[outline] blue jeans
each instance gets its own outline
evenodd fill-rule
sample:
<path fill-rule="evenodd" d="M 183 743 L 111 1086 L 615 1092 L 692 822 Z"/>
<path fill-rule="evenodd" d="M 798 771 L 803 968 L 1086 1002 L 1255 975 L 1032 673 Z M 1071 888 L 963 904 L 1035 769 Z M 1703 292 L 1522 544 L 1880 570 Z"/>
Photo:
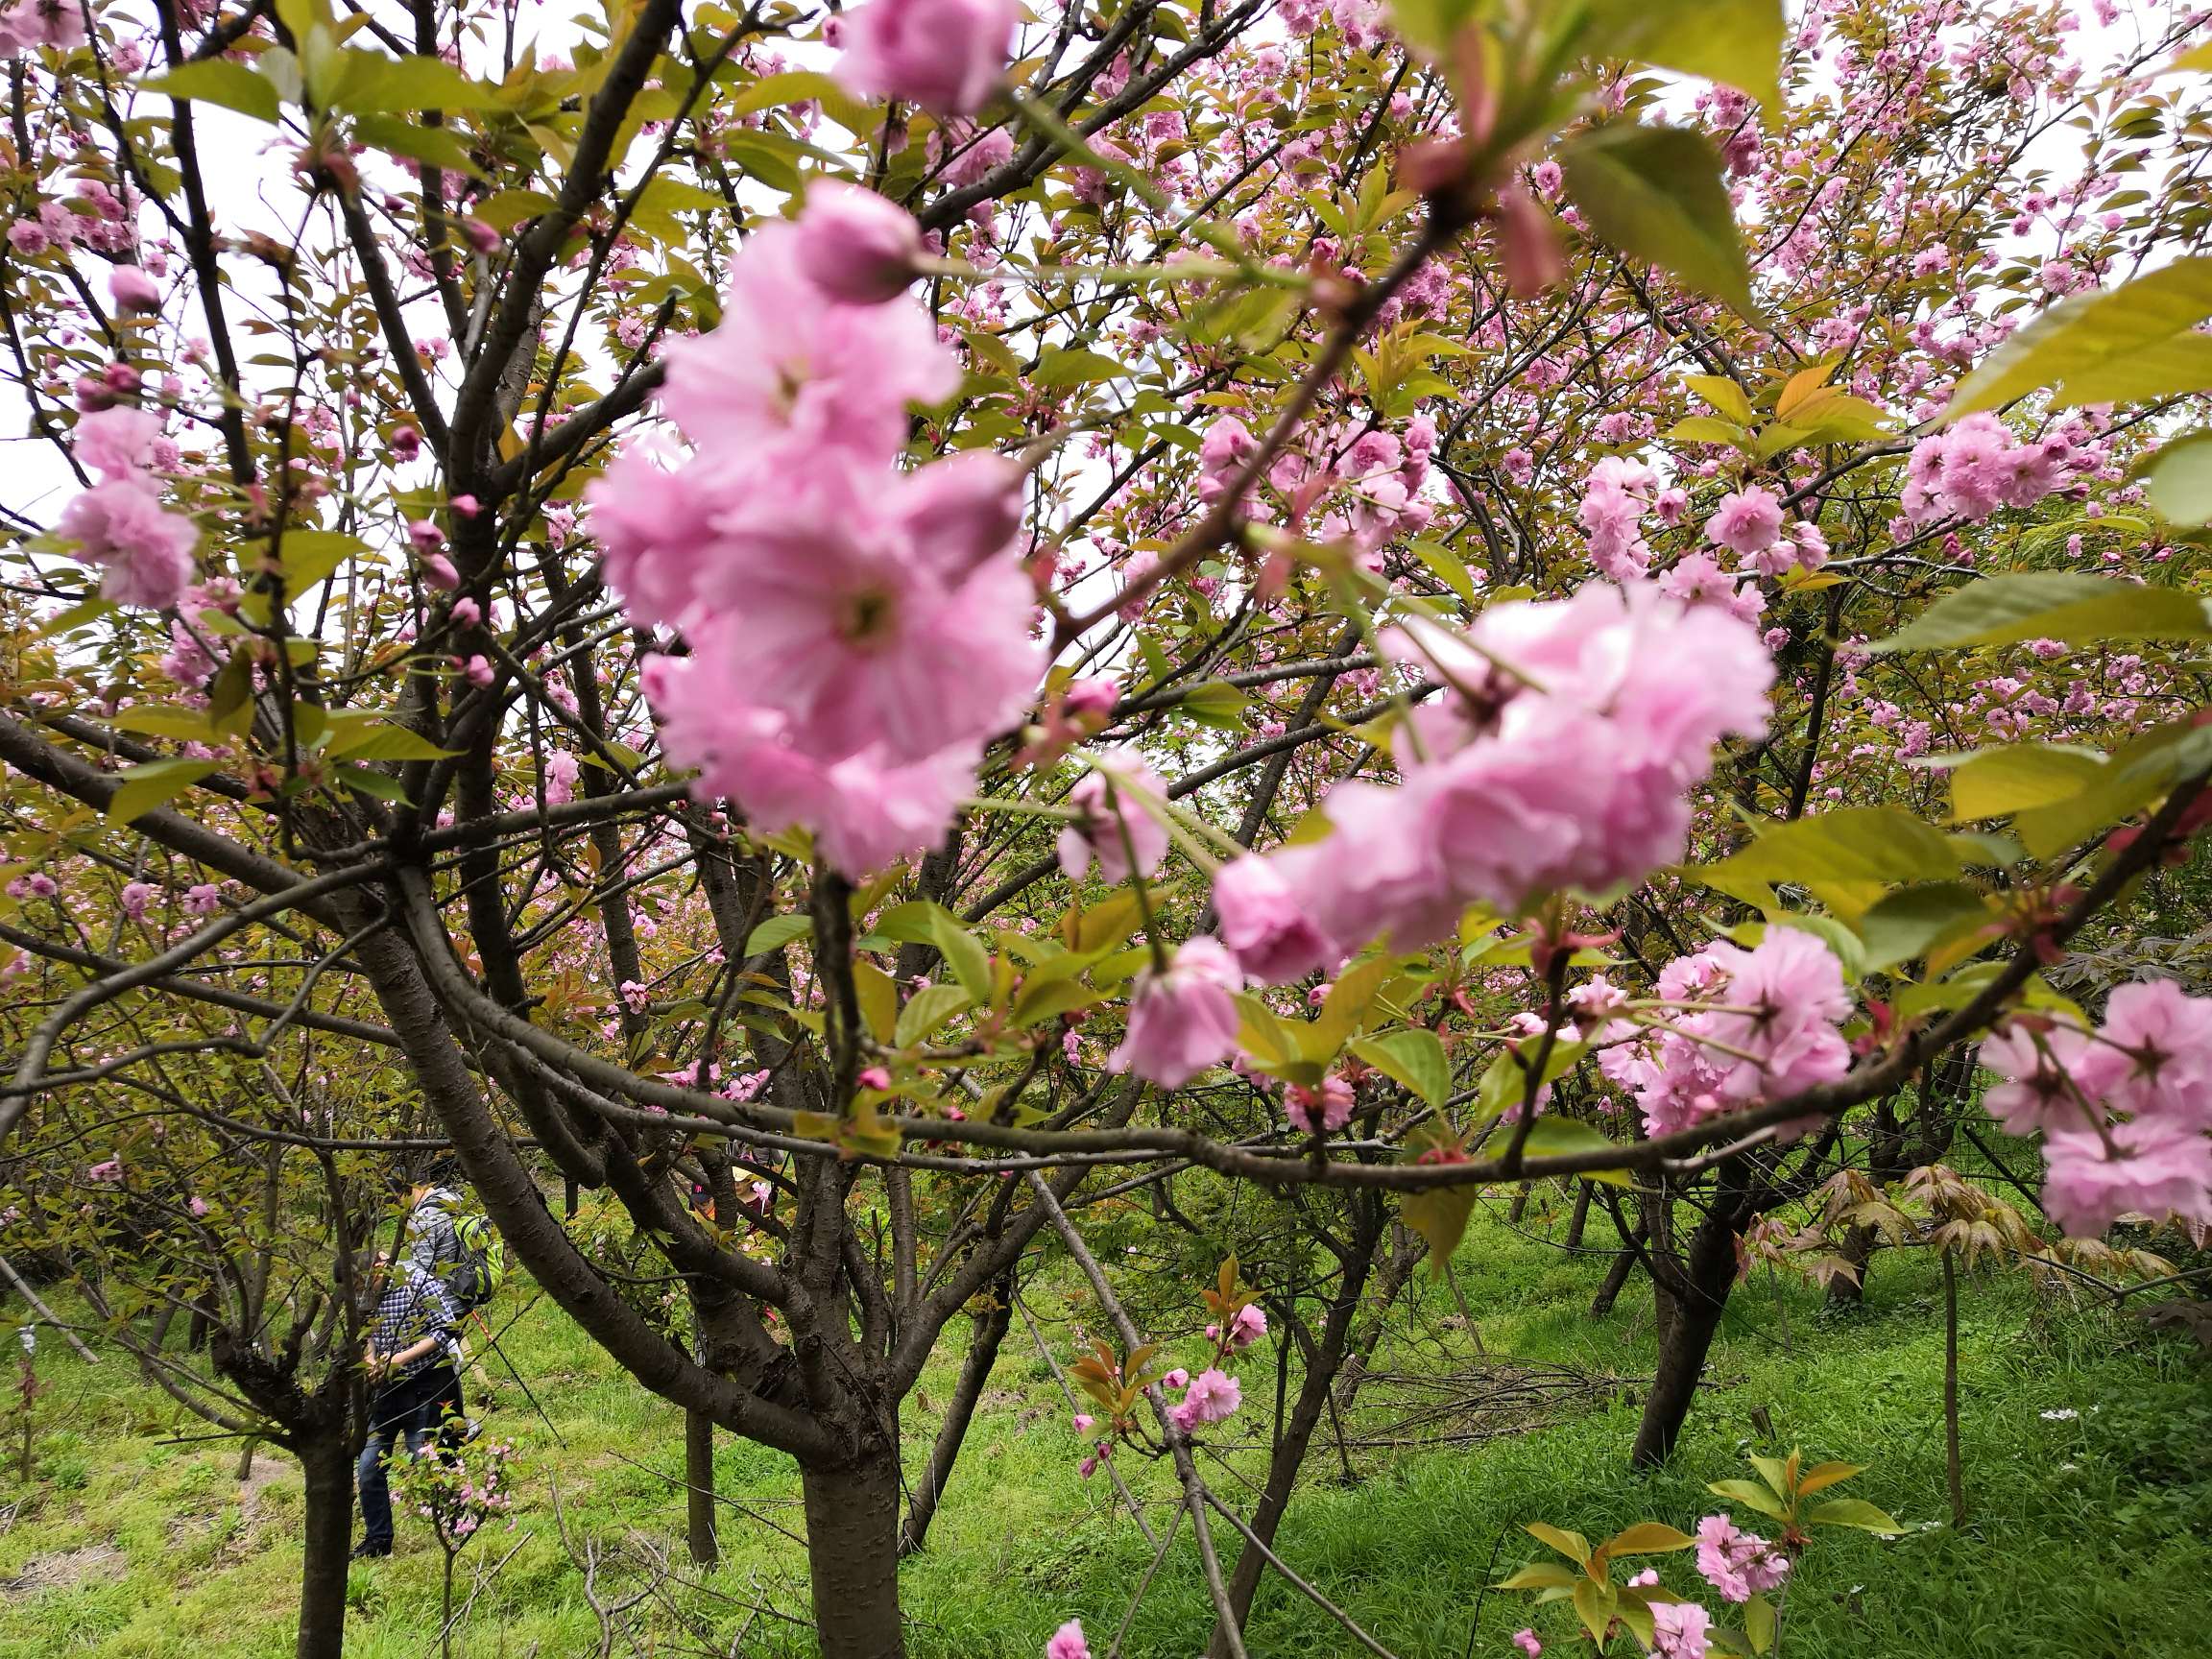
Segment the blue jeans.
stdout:
<path fill-rule="evenodd" d="M 357 1468 L 357 1488 L 364 1523 L 363 1545 L 374 1549 L 389 1549 L 395 1536 L 387 1472 L 390 1459 L 402 1441 L 409 1455 L 421 1455 L 437 1425 L 439 1409 L 452 1383 L 451 1366 L 442 1361 L 380 1393 L 371 1402 L 370 1426 Z"/>

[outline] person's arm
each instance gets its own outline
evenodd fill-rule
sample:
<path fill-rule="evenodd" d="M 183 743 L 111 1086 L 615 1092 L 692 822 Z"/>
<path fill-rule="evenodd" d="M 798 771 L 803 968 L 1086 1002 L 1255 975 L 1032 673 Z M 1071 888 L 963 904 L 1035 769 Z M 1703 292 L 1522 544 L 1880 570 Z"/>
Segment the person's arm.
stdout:
<path fill-rule="evenodd" d="M 434 1353 L 442 1344 L 456 1323 L 452 1306 L 443 1287 L 434 1277 L 423 1275 L 415 1286 L 418 1317 L 427 1328 L 420 1339 L 389 1355 L 381 1355 L 372 1348 L 368 1358 L 372 1375 L 381 1375 L 395 1368 L 402 1369 Z"/>

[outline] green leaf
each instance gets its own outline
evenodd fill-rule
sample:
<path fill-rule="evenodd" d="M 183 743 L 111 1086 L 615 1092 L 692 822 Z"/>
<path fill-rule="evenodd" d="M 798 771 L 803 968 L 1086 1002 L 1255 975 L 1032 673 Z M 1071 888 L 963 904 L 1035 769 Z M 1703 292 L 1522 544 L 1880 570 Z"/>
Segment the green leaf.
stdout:
<path fill-rule="evenodd" d="M 746 940 L 744 953 L 747 958 L 760 955 L 798 940 L 811 938 L 814 928 L 813 919 L 807 915 L 788 914 L 769 918 L 755 927 Z"/>
<path fill-rule="evenodd" d="M 1661 1523 L 1647 1522 L 1632 1526 L 1609 1539 L 1600 1548 L 1612 1557 L 1672 1551 L 1694 1547 L 1697 1539 Z"/>
<path fill-rule="evenodd" d="M 314 529 L 287 530 L 279 545 L 278 560 L 288 596 L 298 597 L 327 579 L 347 559 L 369 550 L 366 541 L 342 532 Z"/>
<path fill-rule="evenodd" d="M 1578 1620 L 1594 1641 L 1602 1644 L 1613 1622 L 1616 1597 L 1612 1585 L 1585 1576 L 1575 1584 L 1571 1598 Z"/>
<path fill-rule="evenodd" d="M 533 189 L 512 188 L 497 191 L 477 204 L 473 211 L 475 218 L 503 232 L 512 230 L 520 224 L 553 209 L 557 204 L 556 199 L 548 193 Z"/>
<path fill-rule="evenodd" d="M 664 176 L 654 179 L 639 192 L 631 213 L 631 223 L 661 244 L 683 243 L 688 231 L 675 216 L 678 212 L 725 211 L 730 205 L 723 196 L 678 179 Z"/>
<path fill-rule="evenodd" d="M 1525 1529 L 1540 1541 L 1581 1565 L 1587 1565 L 1591 1558 L 1592 1551 L 1587 1539 L 1581 1533 L 1565 1530 L 1541 1522 L 1527 1524 Z"/>
<path fill-rule="evenodd" d="M 1868 648 L 1878 653 L 2006 644 L 2042 637 L 2077 644 L 2114 638 L 2200 638 L 2212 637 L 2212 617 L 2201 596 L 2181 589 L 2143 586 L 2093 575 L 2066 572 L 2015 573 L 1979 580 L 1941 597 L 1898 634 Z"/>
<path fill-rule="evenodd" d="M 218 761 L 178 757 L 146 762 L 129 768 L 117 775 L 119 786 L 104 813 L 110 825 L 125 825 L 149 810 L 161 805 L 218 769 Z"/>
<path fill-rule="evenodd" d="M 1780 1502 L 1761 1484 L 1743 1479 L 1732 1479 L 1710 1483 L 1709 1490 L 1718 1495 L 1743 1504 L 1773 1519 L 1786 1519 L 1786 1510 Z"/>
<path fill-rule="evenodd" d="M 1448 56 L 1453 39 L 1463 25 L 1480 10 L 1476 0 L 1389 0 L 1389 12 L 1394 29 L 1406 41 L 1425 50 L 1431 59 L 1441 61 Z"/>
<path fill-rule="evenodd" d="M 43 639 L 64 634 L 113 612 L 117 607 L 94 590 L 41 624 L 34 636 L 35 639 Z"/>
<path fill-rule="evenodd" d="M 1759 318 L 1750 291 L 1748 267 L 1715 148 L 1707 137 L 1683 128 L 1618 123 L 1598 128 L 1567 142 L 1559 150 L 1567 192 L 1600 240 L 1639 260 L 1658 264 L 1695 290 L 1722 300 L 1750 321 Z"/>
<path fill-rule="evenodd" d="M 1579 1119 L 1547 1115 L 1536 1118 L 1524 1144 L 1524 1156 L 1529 1158 L 1562 1156 L 1608 1150 L 1615 1144 L 1595 1126 Z M 1605 1172 L 1599 1172 L 1586 1178 L 1603 1181 Z"/>
<path fill-rule="evenodd" d="M 2212 522 L 2212 432 L 2198 432 L 2171 439 L 2157 451 L 2144 471 L 2150 504 L 2171 524 L 2193 527 Z"/>
<path fill-rule="evenodd" d="M 456 67 L 435 57 L 410 56 L 395 60 L 363 51 L 348 51 L 339 79 L 328 94 L 331 108 L 356 114 L 393 114 L 421 110 L 493 110 L 510 108 L 510 98 L 498 85 L 471 79 Z"/>
<path fill-rule="evenodd" d="M 1905 1529 L 1886 1512 L 1871 1503 L 1856 1499 L 1835 1499 L 1815 1506 L 1804 1517 L 1810 1524 L 1851 1527 L 1882 1534 L 1901 1534 Z"/>
<path fill-rule="evenodd" d="M 932 916 L 932 933 L 936 945 L 962 986 L 977 1003 L 989 1001 L 992 984 L 989 951 L 949 912 L 939 910 Z"/>
<path fill-rule="evenodd" d="M 1526 1566 L 1498 1584 L 1499 1589 L 1571 1589 L 1580 1575 L 1555 1563 L 1543 1562 Z"/>
<path fill-rule="evenodd" d="M 1479 606 L 1478 595 L 1466 562 L 1446 543 L 1421 539 L 1411 543 L 1411 551 L 1471 612 Z"/>
<path fill-rule="evenodd" d="M 1714 444 L 1735 445 L 1742 445 L 1746 435 L 1743 427 L 1708 416 L 1692 416 L 1678 421 L 1663 435 L 1668 442 L 1682 444 Z"/>
<path fill-rule="evenodd" d="M 1763 118 L 1770 127 L 1783 115 L 1778 76 L 1786 25 L 1781 0 L 1605 0 L 1596 9 L 1589 45 L 1593 55 L 1628 59 L 1735 86 L 1759 101 Z"/>
<path fill-rule="evenodd" d="M 1185 694 L 1178 707 L 1203 724 L 1223 730 L 1241 732 L 1244 724 L 1239 716 L 1252 700 L 1246 692 L 1222 681 L 1212 681 L 1195 685 Z"/>
<path fill-rule="evenodd" d="M 2104 757 L 2087 750 L 2070 746 L 2025 744 L 1975 752 L 1950 772 L 1954 823 L 1962 823 L 1999 817 L 2070 799 L 2107 773 Z"/>
<path fill-rule="evenodd" d="M 1747 425 L 1753 421 L 1753 410 L 1747 396 L 1736 381 L 1721 375 L 1699 374 L 1685 376 L 1684 385 L 1728 421 L 1739 427 Z"/>
<path fill-rule="evenodd" d="M 1893 807 L 1851 807 L 1823 813 L 1770 828 L 1748 847 L 1711 868 L 1730 880 L 1896 883 L 1950 878 L 1958 873 L 1960 856 L 1944 835 L 1911 814 Z"/>
<path fill-rule="evenodd" d="M 1431 1106 L 1440 1110 L 1452 1093 L 1450 1067 L 1441 1042 L 1433 1032 L 1423 1029 L 1404 1029 L 1382 1036 L 1358 1040 L 1350 1044 L 1351 1051 L 1365 1063 L 1397 1082 Z"/>
<path fill-rule="evenodd" d="M 1066 387 L 1104 381 L 1128 375 L 1133 372 L 1115 359 L 1088 349 L 1053 348 L 1043 352 L 1037 368 L 1027 376 L 1032 385 L 1042 387 Z"/>
<path fill-rule="evenodd" d="M 1440 1278 L 1465 1230 L 1479 1192 L 1472 1182 L 1408 1192 L 1401 1199 L 1402 1221 L 1428 1242 L 1431 1274 Z M 1419 1124 L 1407 1136 L 1404 1148 L 1407 1162 L 1418 1164 L 1425 1154 L 1440 1150 L 1457 1154 L 1463 1150 L 1459 1137 L 1439 1119 Z"/>
<path fill-rule="evenodd" d="M 900 1011 L 896 985 L 889 975 L 870 962 L 856 958 L 853 964 L 855 999 L 868 1033 L 880 1045 L 893 1042 Z"/>
<path fill-rule="evenodd" d="M 425 126 L 401 116 L 370 114 L 355 116 L 352 125 L 355 137 L 371 147 L 447 171 L 480 177 L 483 171 L 461 136 L 449 128 Z"/>
<path fill-rule="evenodd" d="M 421 734 L 397 725 L 379 724 L 343 733 L 331 743 L 329 754 L 357 761 L 397 760 L 427 760 L 450 757 L 460 752 L 442 749 Z"/>
<path fill-rule="evenodd" d="M 338 782 L 355 793 L 401 805 L 411 805 L 404 785 L 399 780 L 364 765 L 349 761 L 339 761 L 332 766 L 332 773 Z"/>
<path fill-rule="evenodd" d="M 1776 1623 L 1773 1607 L 1764 1595 L 1754 1594 L 1745 1602 L 1743 1608 L 1746 1636 L 1756 1653 L 1766 1653 L 1772 1647 L 1775 1636 Z"/>
<path fill-rule="evenodd" d="M 175 99 L 210 103 L 274 125 L 280 119 L 280 101 L 277 87 L 249 63 L 228 59 L 215 58 L 188 63 L 140 84 L 146 90 L 163 93 Z"/>
<path fill-rule="evenodd" d="M 907 1006 L 898 1012 L 898 1022 L 891 1039 L 902 1048 L 909 1048 L 919 1042 L 927 1042 L 950 1021 L 965 1013 L 976 1002 L 956 984 L 932 984 L 907 998 Z"/>
<path fill-rule="evenodd" d="M 1859 918 L 1858 928 L 1863 943 L 1863 969 L 1867 973 L 1879 972 L 1927 955 L 1932 950 L 1984 925 L 1991 917 L 1985 899 L 1974 889 L 1960 882 L 1939 882 L 1906 888 L 1880 901 Z"/>
<path fill-rule="evenodd" d="M 1341 974 L 1330 987 L 1318 1017 L 1301 1032 L 1300 1052 L 1307 1058 L 1323 1062 L 1331 1061 L 1366 1019 L 1380 989 L 1395 971 L 1395 960 L 1389 954 L 1378 954 L 1362 960 Z"/>
<path fill-rule="evenodd" d="M 154 706 L 136 706 L 119 710 L 109 722 L 119 730 L 183 740 L 214 741 L 219 735 L 204 711 Z"/>
<path fill-rule="evenodd" d="M 2055 408 L 2096 402 L 2141 401 L 2212 386 L 2212 339 L 2194 332 L 2197 325 L 2212 315 L 2212 257 L 2181 258 L 2112 290 L 2069 298 L 2051 306 L 1995 349 L 1958 387 L 1944 416 L 1947 421 L 1998 407 L 2044 387 L 2056 388 Z"/>

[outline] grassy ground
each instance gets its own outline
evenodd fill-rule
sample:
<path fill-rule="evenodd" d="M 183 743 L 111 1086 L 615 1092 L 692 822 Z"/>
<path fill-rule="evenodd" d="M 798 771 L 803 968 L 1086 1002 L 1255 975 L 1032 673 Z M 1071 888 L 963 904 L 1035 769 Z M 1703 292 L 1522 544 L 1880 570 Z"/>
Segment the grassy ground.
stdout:
<path fill-rule="evenodd" d="M 1319 1445 L 1278 1551 L 1405 1659 L 1500 1654 L 1529 1607 L 1482 1586 L 1542 1551 L 1518 1528 L 1542 1519 L 1599 1536 L 1639 1518 L 1688 1526 L 1713 1506 L 1703 1483 L 1745 1473 L 1743 1453 L 1791 1447 L 1871 1465 L 1851 1489 L 1915 1527 L 1904 1539 L 1823 1530 L 1786 1602 L 1785 1652 L 1856 1659 L 2181 1659 L 2205 1653 L 2212 1618 L 2212 1379 L 2189 1351 L 2135 1322 L 2040 1300 L 2019 1279 L 1970 1284 L 1963 1304 L 1964 1436 L 1972 1526 L 1942 1525 L 1941 1320 L 1932 1262 L 1901 1254 L 1880 1259 L 1863 1310 L 1831 1315 L 1812 1290 L 1755 1282 L 1741 1291 L 1674 1467 L 1655 1478 L 1624 1473 L 1636 1379 L 1649 1364 L 1648 1296 L 1632 1291 L 1609 1322 L 1584 1316 L 1601 1262 L 1566 1257 L 1480 1215 L 1457 1260 L 1458 1285 L 1489 1355 L 1565 1363 L 1623 1381 L 1580 1396 L 1550 1426 L 1463 1448 L 1356 1450 L 1358 1483 L 1340 1484 L 1334 1451 Z M 268 1455 L 242 1486 L 234 1443 L 157 1444 L 199 1430 L 108 1358 L 89 1368 L 48 1341 L 28 1486 L 10 1456 L 0 1479 L 0 1659 L 76 1654 L 221 1659 L 288 1653 L 301 1499 L 297 1469 Z M 1060 1620 L 1082 1616 L 1101 1656 L 1152 1553 L 1102 1479 L 1079 1479 L 1066 1406 L 1019 1319 L 924 1556 L 902 1574 L 916 1659 L 1034 1659 Z M 505 1343 L 552 1418 L 549 1428 L 507 1383 L 496 1427 L 519 1441 L 522 1505 L 513 1531 L 489 1530 L 463 1559 L 464 1585 L 494 1564 L 455 1644 L 470 1656 L 594 1652 L 598 1628 L 553 1527 L 556 1483 L 574 1536 L 653 1538 L 681 1555 L 681 1422 L 541 1306 L 520 1318 Z M 727 1511 L 724 1566 L 686 1603 L 711 1614 L 726 1645 L 758 1603 L 742 1653 L 759 1659 L 806 1654 L 805 1580 L 801 1551 L 766 1523 L 799 1530 L 796 1480 L 781 1457 L 724 1438 L 718 1488 L 759 1519 Z M 419 1659 L 437 1646 L 439 1557 L 421 1527 L 403 1520 L 397 1556 L 353 1569 L 349 1651 L 362 1659 Z M 1125 1652 L 1185 1659 L 1204 1646 L 1207 1600 L 1184 1538 L 1138 1611 Z M 1448 1291 L 1426 1282 L 1377 1368 L 1435 1375 L 1474 1363 L 1475 1345 Z M 1250 1638 L 1255 1657 L 1351 1652 L 1349 1637 L 1273 1583 L 1263 1591 Z M 909 1407 L 909 1461 L 924 1452 L 959 1356 L 955 1342 Z M 1271 1403 L 1271 1367 L 1251 1367 L 1241 1426 L 1261 1431 Z M 1129 1469 L 1157 1527 L 1171 1511 L 1164 1470 Z M 1045 1288 L 1030 1300 L 1066 1355 L 1068 1297 Z M 1393 1389 L 1377 1387 L 1353 1434 L 1387 1434 Z M 1229 1463 L 1249 1476 L 1258 1455 L 1232 1452 Z"/>

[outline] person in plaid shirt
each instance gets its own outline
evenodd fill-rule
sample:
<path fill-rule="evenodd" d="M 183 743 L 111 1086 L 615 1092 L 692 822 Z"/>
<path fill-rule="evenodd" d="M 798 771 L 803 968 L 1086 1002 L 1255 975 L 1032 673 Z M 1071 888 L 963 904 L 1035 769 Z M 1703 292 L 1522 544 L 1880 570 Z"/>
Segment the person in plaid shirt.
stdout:
<path fill-rule="evenodd" d="M 452 1358 L 457 1317 L 447 1294 L 435 1277 L 407 1259 L 381 1263 L 382 1286 L 364 1361 L 372 1388 L 367 1436 L 357 1468 L 357 1484 L 365 1535 L 353 1552 L 355 1558 L 389 1556 L 393 1547 L 393 1522 L 387 1470 L 390 1458 L 402 1439 L 410 1455 L 421 1455 L 436 1427 L 440 1404 L 459 1390 Z"/>

